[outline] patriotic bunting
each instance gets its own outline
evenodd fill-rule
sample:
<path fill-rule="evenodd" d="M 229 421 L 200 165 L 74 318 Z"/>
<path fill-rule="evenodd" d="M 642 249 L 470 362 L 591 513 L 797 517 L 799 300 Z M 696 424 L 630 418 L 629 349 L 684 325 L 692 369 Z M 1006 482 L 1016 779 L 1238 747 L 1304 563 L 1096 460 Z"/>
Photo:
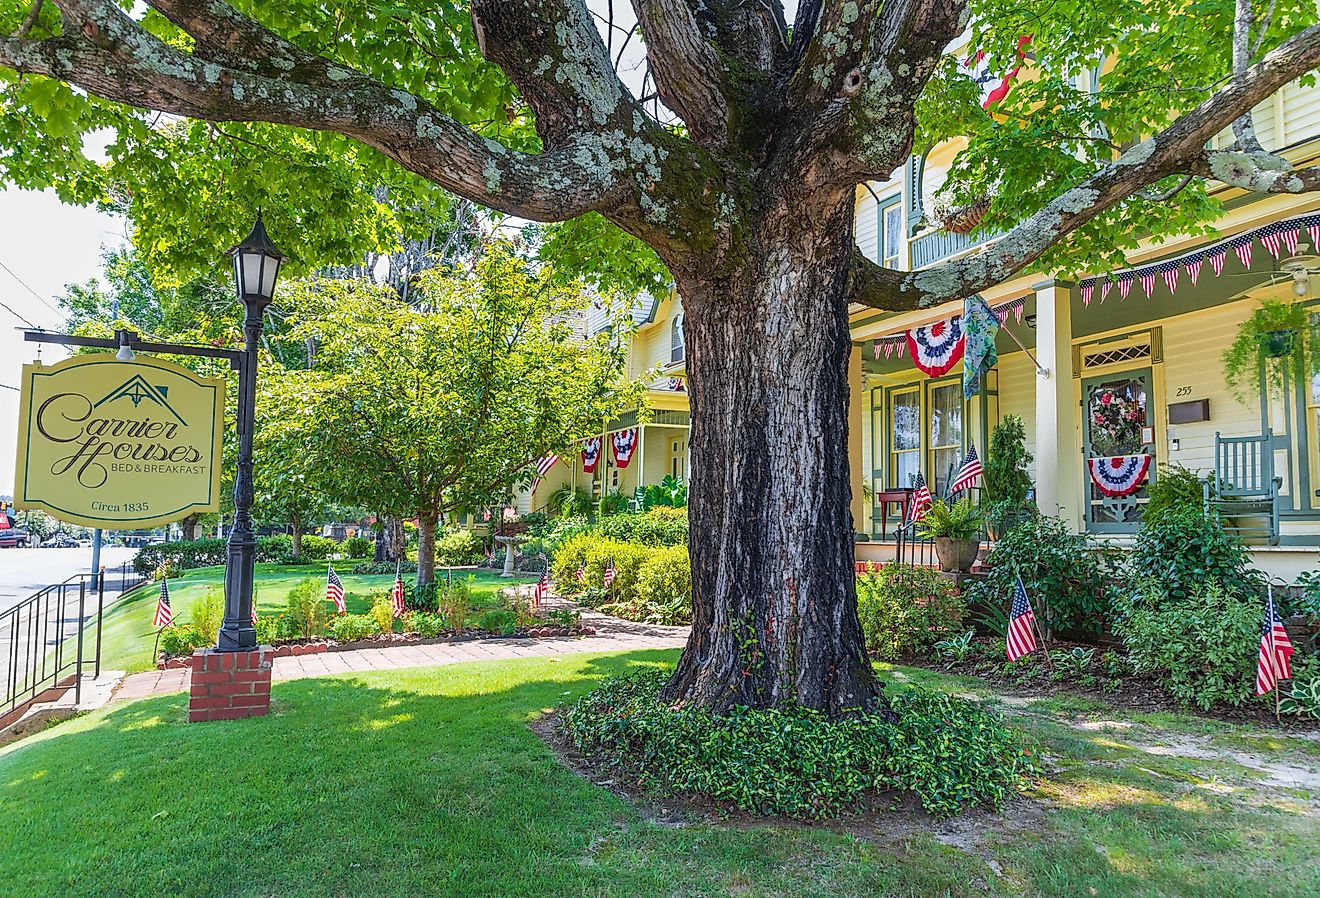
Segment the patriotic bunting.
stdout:
<path fill-rule="evenodd" d="M 938 377 L 948 373 L 961 359 L 964 349 L 963 335 L 960 316 L 911 329 L 905 335 L 915 366 L 930 377 Z"/>
<path fill-rule="evenodd" d="M 1088 469 L 1093 485 L 1106 497 L 1114 498 L 1128 496 L 1138 491 L 1145 483 L 1153 458 L 1151 454 L 1137 454 L 1122 456 L 1088 458 Z"/>
<path fill-rule="evenodd" d="M 637 446 L 638 428 L 628 428 L 617 432 L 612 435 L 612 444 L 616 466 L 621 469 L 626 468 L 630 462 Z"/>
<path fill-rule="evenodd" d="M 584 441 L 581 453 L 582 459 L 582 469 L 584 473 L 595 473 L 599 461 L 602 445 L 601 437 L 593 437 Z"/>
<path fill-rule="evenodd" d="M 1089 306 L 1094 296 L 1094 288 L 1098 281 L 1100 288 L 1100 302 L 1104 301 L 1114 284 L 1118 285 L 1121 299 L 1126 300 L 1134 282 L 1139 283 L 1147 298 L 1152 298 L 1158 275 L 1172 294 L 1179 288 L 1182 270 L 1186 272 L 1192 285 L 1196 286 L 1204 263 L 1208 261 L 1216 277 L 1221 276 L 1230 250 L 1243 266 L 1248 268 L 1252 265 L 1254 243 L 1259 240 L 1275 261 L 1296 254 L 1299 240 L 1304 229 L 1315 247 L 1320 247 L 1320 214 L 1311 214 L 1274 223 L 1228 239 L 1208 249 L 1199 249 L 1181 257 L 1141 267 L 1103 274 L 1081 280 L 1078 290 L 1084 306 Z"/>

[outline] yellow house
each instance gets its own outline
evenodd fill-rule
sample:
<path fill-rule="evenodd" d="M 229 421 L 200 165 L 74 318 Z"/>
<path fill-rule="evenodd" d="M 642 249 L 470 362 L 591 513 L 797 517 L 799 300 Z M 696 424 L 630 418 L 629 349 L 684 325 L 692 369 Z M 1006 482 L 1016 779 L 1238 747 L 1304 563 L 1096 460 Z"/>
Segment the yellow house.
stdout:
<path fill-rule="evenodd" d="M 638 488 L 659 482 L 668 474 L 687 482 L 689 459 L 690 406 L 687 393 L 681 299 L 673 292 L 660 299 L 643 293 L 630 311 L 635 329 L 629 342 L 628 377 L 648 380 L 646 414 L 629 413 L 602 424 L 600 435 L 573 447 L 536 483 L 535 489 L 518 496 L 519 512 L 544 510 L 552 493 L 569 484 L 594 500 L 616 493 L 632 499 Z M 587 313 L 584 327 L 593 333 L 607 324 L 604 310 L 594 310 Z M 592 449 L 596 450 L 596 465 L 590 465 Z"/>
<path fill-rule="evenodd" d="M 1315 304 L 1320 297 L 1320 195 L 1285 196 L 1253 194 L 1221 185 L 1213 191 L 1225 206 L 1214 237 L 1190 236 L 1141 245 L 1127 255 L 1127 268 L 1093 271 L 1076 284 L 1037 275 L 1003 282 L 982 296 L 1007 316 L 997 341 L 999 361 L 976 397 L 963 401 L 960 363 L 941 376 L 929 376 L 917 368 L 906 348 L 907 333 L 960 316 L 961 302 L 898 315 L 852 308 L 854 386 L 851 445 L 859 560 L 884 559 L 898 506 L 869 498 L 908 485 L 919 469 L 936 489 L 944 489 L 949 470 L 973 444 L 984 457 L 991 428 L 1004 414 L 1017 414 L 1025 422 L 1038 504 L 1073 527 L 1120 540 L 1130 538 L 1139 525 L 1148 484 L 1166 464 L 1179 464 L 1204 474 L 1216 472 L 1237 485 L 1262 476 L 1275 483 L 1279 514 L 1252 519 L 1255 563 L 1287 578 L 1316 565 L 1320 537 L 1320 380 L 1301 370 L 1284 370 L 1282 388 L 1239 401 L 1225 383 L 1221 357 L 1261 298 L 1280 297 Z M 858 187 L 855 226 L 857 244 L 868 257 L 885 266 L 912 270 L 976 252 L 995 241 L 993 235 L 951 233 L 928 225 L 924 212 L 960 146 L 950 142 L 912 160 L 893 180 Z M 1299 165 L 1312 164 L 1320 153 L 1320 88 L 1291 84 L 1252 111 L 1260 141 Z M 1149 472 L 1136 490 L 1112 497 L 1097 485 L 1111 459 L 1150 456 Z M 1115 404 L 1120 403 L 1122 427 L 1112 422 Z"/>

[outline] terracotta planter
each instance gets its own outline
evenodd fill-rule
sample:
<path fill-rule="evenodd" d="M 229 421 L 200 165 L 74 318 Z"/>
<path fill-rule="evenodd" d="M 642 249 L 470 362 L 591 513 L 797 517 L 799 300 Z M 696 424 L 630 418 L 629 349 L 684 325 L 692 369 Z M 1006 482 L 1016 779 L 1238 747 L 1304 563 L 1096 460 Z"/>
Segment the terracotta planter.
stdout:
<path fill-rule="evenodd" d="M 969 572 L 979 553 L 980 544 L 979 540 L 971 539 L 955 539 L 944 537 L 935 537 L 934 542 L 934 547 L 942 572 Z"/>

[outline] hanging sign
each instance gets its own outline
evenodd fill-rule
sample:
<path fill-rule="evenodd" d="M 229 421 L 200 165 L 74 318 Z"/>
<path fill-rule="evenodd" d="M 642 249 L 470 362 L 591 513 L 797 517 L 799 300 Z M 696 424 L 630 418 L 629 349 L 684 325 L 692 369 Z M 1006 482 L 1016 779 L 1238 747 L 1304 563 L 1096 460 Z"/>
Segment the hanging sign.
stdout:
<path fill-rule="evenodd" d="M 906 335 L 907 345 L 916 366 L 930 377 L 937 377 L 946 374 L 961 360 L 964 349 L 963 334 L 960 316 L 926 326 L 910 329 Z"/>
<path fill-rule="evenodd" d="M 200 377 L 176 364 L 144 356 L 124 362 L 109 354 L 76 356 L 53 365 L 25 365 L 22 372 L 14 503 L 17 508 L 44 510 L 62 521 L 96 528 L 149 529 L 198 513 L 219 511 L 225 380 Z"/>
<path fill-rule="evenodd" d="M 1153 459 L 1153 455 L 1145 454 L 1107 457 L 1094 457 L 1088 459 L 1088 467 L 1092 482 L 1103 495 L 1110 498 L 1125 497 L 1138 491 L 1145 482 Z"/>
<path fill-rule="evenodd" d="M 601 438 L 597 437 L 593 437 L 583 441 L 582 456 L 582 469 L 584 473 L 595 473 L 598 464 L 602 447 Z"/>
<path fill-rule="evenodd" d="M 618 468 L 623 469 L 628 466 L 636 448 L 638 435 L 638 428 L 630 428 L 613 433 L 612 440 L 615 464 Z"/>

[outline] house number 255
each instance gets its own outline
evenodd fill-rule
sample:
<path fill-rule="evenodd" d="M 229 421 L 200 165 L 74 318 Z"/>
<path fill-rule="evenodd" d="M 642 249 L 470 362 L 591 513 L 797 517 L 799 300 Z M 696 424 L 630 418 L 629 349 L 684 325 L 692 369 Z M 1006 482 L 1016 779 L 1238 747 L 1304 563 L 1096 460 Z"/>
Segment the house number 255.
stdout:
<path fill-rule="evenodd" d="M 1191 395 L 1193 388 L 1191 385 L 1177 386 L 1176 393 L 1176 397 L 1181 397 Z"/>

